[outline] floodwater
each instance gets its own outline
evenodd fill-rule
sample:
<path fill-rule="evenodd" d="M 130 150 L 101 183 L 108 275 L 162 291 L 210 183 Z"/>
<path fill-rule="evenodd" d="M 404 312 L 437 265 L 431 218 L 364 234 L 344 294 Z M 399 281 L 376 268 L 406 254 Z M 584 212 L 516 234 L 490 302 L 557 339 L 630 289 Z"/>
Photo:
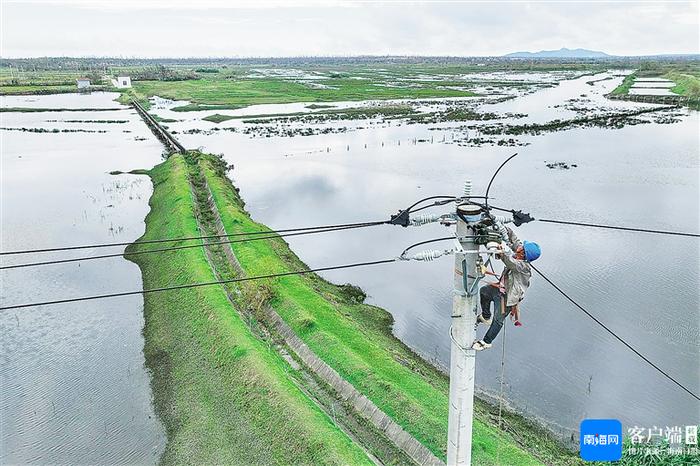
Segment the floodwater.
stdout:
<path fill-rule="evenodd" d="M 216 125 L 198 119 L 214 112 L 179 113 L 160 107 L 158 115 L 183 120 L 169 125 L 186 147 L 198 147 L 221 154 L 236 167 L 231 174 L 254 218 L 274 228 L 281 228 L 387 219 L 389 215 L 425 196 L 461 194 L 464 181 L 471 178 L 476 192 L 484 191 L 492 172 L 512 153 L 520 154 L 504 168 L 492 187 L 493 205 L 524 210 L 536 217 L 695 232 L 700 231 L 698 208 L 699 113 L 683 109 L 674 124 L 647 123 L 618 129 L 580 128 L 519 138 L 525 147 L 464 147 L 452 143 L 464 133 L 456 123 L 400 125 L 396 123 L 336 122 L 325 125 L 347 127 L 347 132 L 299 137 L 253 137 L 240 133 L 245 124 L 236 119 Z M 523 305 L 522 327 L 506 326 L 504 396 L 510 406 L 542 422 L 567 439 L 584 418 L 620 418 L 625 427 L 696 424 L 700 417 L 698 403 L 614 339 L 539 277 L 535 277 Z M 698 363 L 700 349 L 699 247 L 695 239 L 558 225 L 533 222 L 516 229 L 521 238 L 539 242 L 544 252 L 536 265 L 573 298 L 641 352 L 694 392 L 700 391 Z M 452 257 L 429 263 L 405 263 L 328 272 L 323 275 L 336 283 L 354 282 L 368 292 L 370 302 L 386 308 L 395 318 L 394 333 L 418 352 L 444 367 L 448 366 Z M 311 268 L 394 257 L 413 242 L 448 235 L 451 230 L 434 225 L 413 228 L 387 226 L 289 238 L 292 248 Z M 627 111 L 651 106 L 629 102 L 609 101 L 603 97 L 623 80 L 617 73 L 602 73 L 595 76 L 585 76 L 505 102 L 483 106 L 481 110 L 528 114 L 512 123 L 542 122 L 579 115 L 563 104 L 571 100 L 600 111 Z M 499 395 L 502 334 L 492 349 L 477 356 L 477 383 L 484 394 Z M 545 163 L 559 161 L 578 165 L 568 170 L 548 169 Z M 301 105 L 266 107 L 270 114 L 299 109 Z M 191 129 L 211 130 L 217 126 L 221 130 L 193 135 Z M 250 107 L 246 112 L 261 113 L 261 108 Z M 450 247 L 450 242 L 425 247 Z"/>
<path fill-rule="evenodd" d="M 307 103 L 255 106 L 232 111 L 174 112 L 169 109 L 182 103 L 156 100 L 155 114 L 180 121 L 167 124 L 186 146 L 223 154 L 235 166 L 232 175 L 255 219 L 278 228 L 384 219 L 424 196 L 461 193 L 465 179 L 472 179 L 476 193 L 483 191 L 494 169 L 514 151 L 520 154 L 501 171 L 492 188 L 493 204 L 529 211 L 536 217 L 698 232 L 698 113 L 684 110 L 674 124 L 641 124 L 620 129 L 582 128 L 519 138 L 523 147 L 463 147 L 456 142 L 465 136 L 464 123 L 406 124 L 376 120 L 342 121 L 319 125 L 339 131 L 309 136 L 283 137 L 241 133 L 246 124 L 234 119 L 217 125 L 200 119 L 215 112 L 238 116 L 306 111 Z M 18 310 L 0 314 L 1 463 L 156 463 L 164 444 L 164 432 L 153 411 L 148 372 L 144 369 L 142 298 L 138 296 Z M 88 112 L 0 113 L 2 128 L 81 129 L 101 133 L 35 133 L 0 130 L 2 141 L 2 250 L 133 240 L 142 233 L 151 186 L 146 177 L 108 174 L 158 164 L 163 149 L 134 112 L 126 110 Z M 536 276 L 523 305 L 522 328 L 508 325 L 491 350 L 477 355 L 477 383 L 483 394 L 499 394 L 502 342 L 506 342 L 504 395 L 509 405 L 569 438 L 582 418 L 620 418 L 626 426 L 681 425 L 698 423 L 698 404 L 620 344 Z M 534 223 L 516 229 L 523 238 L 540 242 L 544 253 L 537 266 L 588 310 L 693 391 L 700 391 L 697 363 L 700 352 L 698 242 L 692 239 Z M 439 366 L 448 367 L 452 257 L 429 263 L 402 263 L 324 273 L 333 282 L 358 284 L 369 293 L 369 301 L 393 313 L 395 335 Z M 141 288 L 139 267 L 120 258 L 0 272 L 4 305 Z M 594 112 L 639 109 L 650 105 L 605 100 L 604 95 L 622 81 L 614 72 L 561 81 L 559 85 L 493 105 L 484 99 L 443 99 L 441 106 L 463 103 L 490 112 L 528 114 L 510 122 L 516 124 L 577 117 L 584 107 Z M 451 230 L 430 224 L 419 228 L 378 227 L 288 238 L 293 249 L 311 267 L 395 257 L 410 243 L 451 234 Z M 5 107 L 115 108 L 114 94 L 3 97 Z M 544 162 L 577 164 L 569 170 L 550 170 Z M 417 105 L 426 110 L 436 106 L 434 98 Z M 88 123 L 84 120 L 123 120 L 127 123 Z M 4 259 L 2 265 L 23 262 L 28 257 Z M 30 260 L 58 258 L 47 253 Z M 332 105 L 356 108 L 357 102 Z"/>
<path fill-rule="evenodd" d="M 145 464 L 157 462 L 165 443 L 164 431 L 152 407 L 149 375 L 144 366 L 142 300 L 141 296 L 20 309 L 0 312 L 0 388 L 0 464 L 32 463 L 51 464 Z M 142 234 L 152 188 L 147 176 L 110 175 L 109 171 L 152 167 L 161 160 L 162 147 L 131 108 L 115 111 L 15 113 L 0 113 L 0 128 L 78 129 L 104 133 L 36 133 L 0 130 L 2 227 L 0 238 L 2 251 L 84 244 L 133 241 Z M 139 267 L 121 257 L 103 260 L 0 271 L 2 306 L 142 288 Z M 118 108 L 114 93 L 98 93 L 87 95 L 66 94 L 47 96 L 2 97 L 3 107 L 80 108 Z M 3 257 L 2 265 L 124 251 L 120 248 Z M 110 120 L 124 123 L 84 123 L 88 120 Z"/>

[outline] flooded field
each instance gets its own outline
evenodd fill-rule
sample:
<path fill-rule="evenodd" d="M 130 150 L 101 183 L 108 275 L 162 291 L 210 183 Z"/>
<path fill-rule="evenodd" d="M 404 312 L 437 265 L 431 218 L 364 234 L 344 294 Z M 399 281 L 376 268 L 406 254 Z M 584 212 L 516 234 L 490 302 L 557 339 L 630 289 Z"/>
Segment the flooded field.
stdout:
<path fill-rule="evenodd" d="M 492 171 L 508 156 L 517 151 L 520 155 L 505 168 L 492 189 L 495 205 L 527 210 L 537 217 L 691 231 L 698 231 L 698 112 L 680 110 L 630 118 L 620 130 L 598 126 L 546 131 L 541 134 L 513 136 L 519 147 L 503 147 L 496 144 L 459 144 L 481 137 L 478 126 L 493 123 L 484 121 L 405 124 L 398 120 L 376 119 L 309 124 L 299 121 L 269 123 L 273 127 L 316 128 L 309 136 L 245 133 L 252 124 L 236 119 L 217 124 L 200 120 L 213 112 L 179 113 L 167 109 L 183 103 L 162 103 L 155 112 L 162 117 L 182 120 L 168 125 L 187 147 L 202 147 L 211 152 L 223 154 L 237 168 L 231 173 L 255 219 L 277 228 L 383 219 L 424 196 L 460 193 L 465 179 L 472 179 L 477 191 L 484 190 Z M 568 438 L 584 417 L 619 417 L 625 425 L 681 425 L 696 422 L 691 399 L 604 332 L 539 278 L 535 278 L 524 305 L 524 327 L 507 329 L 505 396 L 512 406 L 540 420 Z M 693 375 L 700 350 L 698 271 L 687 259 L 698 256 L 698 243 L 686 239 L 531 223 L 518 229 L 521 236 L 543 245 L 540 268 L 600 319 L 695 391 L 700 383 Z M 395 334 L 426 357 L 445 367 L 449 356 L 448 328 L 451 305 L 451 262 L 447 259 L 427 264 L 403 263 L 380 270 L 360 269 L 326 273 L 326 277 L 338 283 L 351 282 L 363 287 L 375 302 L 395 315 Z M 651 105 L 606 100 L 604 96 L 623 80 L 616 72 L 572 79 L 505 102 L 491 104 L 479 99 L 455 99 L 480 112 L 518 115 L 500 122 L 511 124 L 536 123 L 655 108 Z M 389 226 L 288 239 L 293 249 L 312 267 L 397 256 L 408 244 L 450 233 L 437 225 L 406 229 Z M 498 394 L 501 339 L 493 351 L 478 355 L 477 383 L 485 393 Z M 248 114 L 299 112 L 304 104 L 247 107 Z M 452 104 L 430 100 L 415 106 L 424 110 Z M 325 127 L 340 131 L 321 133 Z M 551 163 L 564 162 L 569 169 Z"/>
<path fill-rule="evenodd" d="M 638 78 L 630 89 L 629 94 L 634 95 L 652 95 L 671 96 L 675 95 L 670 89 L 676 85 L 676 83 L 670 80 L 659 78 Z"/>
<path fill-rule="evenodd" d="M 254 219 L 276 228 L 381 220 L 425 196 L 460 194 L 465 180 L 471 179 L 477 193 L 484 190 L 493 171 L 512 153 L 520 154 L 502 170 L 492 189 L 493 204 L 523 210 L 537 217 L 695 232 L 699 230 L 698 112 L 682 109 L 656 111 L 656 106 L 609 100 L 603 97 L 623 81 L 619 71 L 592 75 L 577 73 L 476 73 L 469 75 L 488 96 L 439 99 L 254 105 L 235 110 L 181 112 L 171 110 L 189 103 L 152 98 L 152 108 L 184 146 L 221 154 L 235 167 L 231 175 Z M 2 462 L 156 463 L 162 449 L 165 436 L 152 408 L 148 374 L 144 368 L 141 297 L 36 308 L 0 315 L 2 341 Z M 146 177 L 108 173 L 150 167 L 161 159 L 162 147 L 134 112 L 113 102 L 114 94 L 2 97 L 2 107 L 97 109 L 101 111 L 0 112 L 2 144 L 2 250 L 133 240 L 142 233 L 151 187 Z M 537 276 L 523 305 L 523 328 L 509 326 L 492 350 L 478 355 L 477 384 L 484 395 L 499 395 L 502 342 L 506 344 L 505 396 L 511 407 L 543 422 L 566 439 L 584 417 L 619 417 L 625 426 L 684 425 L 698 421 L 694 401 L 608 335 Z M 518 228 L 520 237 L 539 242 L 544 250 L 537 266 L 586 308 L 693 391 L 700 389 L 696 374 L 700 347 L 697 241 L 681 238 L 534 223 Z M 350 269 L 323 274 L 333 282 L 357 284 L 395 317 L 394 334 L 440 367 L 448 367 L 452 271 L 451 258 L 429 263 L 399 263 L 382 268 Z M 139 268 L 120 257 L 110 260 L 1 271 L 3 305 L 141 288 Z M 311 267 L 396 257 L 410 243 L 451 234 L 443 227 L 432 225 L 418 228 L 379 227 L 289 238 L 293 250 Z M 301 81 L 315 81 L 316 76 L 264 69 L 260 77 L 281 72 Z M 655 110 L 610 121 L 607 115 Z M 417 80 L 447 80 L 446 76 L 413 76 Z M 2 261 L 3 265 L 25 261 L 18 257 Z M 218 113 L 220 123 L 202 120 Z"/>
<path fill-rule="evenodd" d="M 1 418 L 0 461 L 4 463 L 81 463 L 85 464 L 156 463 L 164 444 L 164 432 L 152 409 L 149 376 L 144 366 L 142 298 L 138 296 L 124 299 L 94 301 L 0 312 L 1 349 L 0 354 Z M 121 110 L 0 113 L 2 168 L 2 217 L 1 242 L 3 251 L 134 240 L 142 234 L 152 187 L 147 177 L 130 175 L 111 176 L 110 171 L 152 167 L 161 160 L 162 147 L 132 110 L 123 106 Z M 138 266 L 119 257 L 105 260 L 0 271 L 2 304 L 32 302 L 142 288 Z M 1 97 L 2 107 L 118 109 L 114 94 L 67 95 Z M 2 265 L 96 254 L 90 250 L 3 258 Z M 7 131 L 20 128 L 45 129 L 48 133 Z M 101 251 L 121 252 L 124 248 L 109 248 Z M 77 129 L 90 132 L 52 132 Z"/>

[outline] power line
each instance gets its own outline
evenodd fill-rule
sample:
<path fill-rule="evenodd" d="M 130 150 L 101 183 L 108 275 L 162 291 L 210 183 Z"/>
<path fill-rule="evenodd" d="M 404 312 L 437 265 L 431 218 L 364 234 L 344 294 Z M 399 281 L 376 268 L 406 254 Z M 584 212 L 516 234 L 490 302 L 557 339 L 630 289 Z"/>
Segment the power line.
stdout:
<path fill-rule="evenodd" d="M 557 220 L 547 219 L 534 219 L 540 222 L 559 224 L 581 226 L 616 230 L 651 233 L 670 235 L 692 237 L 700 237 L 700 234 L 695 233 L 691 233 L 670 231 L 658 230 L 635 228 L 629 227 L 615 226 L 577 222 Z"/>
<path fill-rule="evenodd" d="M 447 204 L 453 201 L 469 200 L 474 199 L 486 199 L 488 196 L 474 196 L 471 195 L 460 198 L 452 196 L 434 196 L 434 198 L 443 198 L 446 200 L 437 201 L 433 203 L 422 206 L 418 208 L 414 208 L 418 203 L 415 204 L 410 208 L 409 213 L 414 213 L 430 208 Z M 426 200 L 430 200 L 432 198 L 426 198 L 419 202 L 419 203 Z"/>
<path fill-rule="evenodd" d="M 268 236 L 256 235 L 250 238 L 224 241 L 202 243 L 155 249 L 92 256 L 28 263 L 16 264 L 4 266 L 0 266 L 0 270 L 13 269 L 40 266 L 68 263 L 117 257 L 124 257 L 144 254 L 164 252 L 209 246 L 218 245 L 239 243 L 252 241 L 272 239 L 291 236 L 295 236 L 339 231 L 377 225 L 374 223 L 369 223 L 356 225 L 333 228 L 303 231 L 290 233 L 275 234 Z M 145 244 L 142 242 L 136 242 L 135 245 Z M 216 235 L 220 237 L 225 235 Z"/>
<path fill-rule="evenodd" d="M 529 265 L 546 281 L 573 304 L 624 345 L 651 366 L 685 391 L 697 400 L 700 401 L 700 397 L 687 388 L 651 361 L 614 332 L 598 319 L 585 309 L 547 277 L 532 264 Z"/>
<path fill-rule="evenodd" d="M 680 232 L 663 230 L 647 229 L 640 228 L 589 223 L 550 219 L 546 219 L 534 218 L 533 220 L 546 223 L 580 226 L 616 230 L 648 233 L 692 237 L 700 237 L 700 234 L 696 233 Z M 508 209 L 489 205 L 488 208 L 505 212 L 515 213 L 516 211 L 512 209 Z"/>
<path fill-rule="evenodd" d="M 415 212 L 414 208 L 420 204 L 421 203 L 429 200 L 440 199 L 444 199 L 448 201 L 453 200 L 457 199 L 456 198 L 455 196 L 443 195 L 435 195 L 437 196 L 432 196 L 426 197 L 417 201 L 405 210 L 406 211 L 410 213 Z M 425 208 L 427 207 L 422 207 L 421 210 Z"/>
<path fill-rule="evenodd" d="M 381 260 L 348 264 L 336 266 L 323 267 L 314 269 L 302 270 L 239 278 L 216 281 L 179 285 L 143 290 L 122 292 L 65 299 L 50 301 L 30 303 L 0 307 L 0 310 L 7 310 L 48 305 L 77 302 L 92 300 L 135 295 L 191 288 L 249 281 L 295 275 L 300 275 L 317 272 L 383 264 L 395 262 L 396 259 Z"/>
<path fill-rule="evenodd" d="M 488 210 L 488 201 L 490 189 L 493 182 L 497 175 L 504 166 L 512 159 L 519 154 L 515 153 L 508 158 L 503 162 L 501 164 L 494 173 L 491 178 L 487 186 L 487 188 L 485 194 L 485 203 Z"/>
<path fill-rule="evenodd" d="M 418 208 L 414 208 L 408 213 L 414 213 L 430 208 L 438 206 L 441 206 L 446 204 L 457 200 L 457 198 L 451 198 L 453 199 L 433 202 L 435 203 L 425 205 Z"/>
<path fill-rule="evenodd" d="M 409 250 L 421 245 L 428 244 L 436 242 L 451 240 L 455 240 L 458 238 L 455 236 L 447 236 L 449 237 L 444 237 L 427 240 L 415 243 L 411 245 L 404 249 L 402 253 L 401 252 L 400 257 L 403 257 Z"/>
<path fill-rule="evenodd" d="M 268 230 L 217 235 L 200 236 L 168 238 L 138 241 L 139 244 L 152 244 L 196 240 L 223 238 L 254 235 L 287 233 L 290 232 L 338 228 L 343 227 L 368 226 L 386 224 L 392 223 L 391 220 L 375 221 L 307 227 L 290 228 L 275 230 Z M 125 246 L 132 244 L 132 242 L 115 242 L 113 243 L 105 243 L 47 248 L 30 249 L 10 251 L 1 251 L 0 256 L 65 251 L 100 248 L 110 247 Z M 424 201 L 436 199 L 453 200 L 457 198 L 454 196 L 440 195 L 438 196 L 431 196 L 421 199 L 413 204 L 405 210 L 408 214 L 415 207 Z M 419 209 L 421 210 L 431 206 L 426 206 Z M 443 205 L 438 202 L 433 205 Z"/>
<path fill-rule="evenodd" d="M 353 223 L 310 227 L 291 228 L 276 230 L 258 231 L 216 235 L 187 237 L 167 238 L 138 241 L 138 244 L 151 244 L 195 240 L 212 239 L 226 237 L 246 236 L 250 235 L 284 233 L 288 232 L 335 228 L 345 227 L 378 225 L 388 223 L 387 221 L 374 221 L 368 222 Z M 86 249 L 110 247 L 123 246 L 128 246 L 134 242 L 116 242 L 114 243 L 105 243 L 49 248 L 8 251 L 0 252 L 0 256 L 5 255 L 12 255 L 64 251 Z"/>

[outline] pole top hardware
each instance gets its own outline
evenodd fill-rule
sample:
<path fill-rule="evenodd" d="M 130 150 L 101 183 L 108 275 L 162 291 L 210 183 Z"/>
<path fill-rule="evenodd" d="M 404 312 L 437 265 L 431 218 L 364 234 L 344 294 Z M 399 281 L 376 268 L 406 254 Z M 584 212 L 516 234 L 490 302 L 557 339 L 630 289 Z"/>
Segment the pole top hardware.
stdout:
<path fill-rule="evenodd" d="M 395 214 L 391 216 L 389 223 L 393 225 L 399 225 L 403 227 L 408 227 L 410 223 L 410 213 L 408 209 L 402 210 Z"/>
<path fill-rule="evenodd" d="M 481 214 L 483 210 L 481 206 L 474 204 L 468 203 L 464 203 L 457 206 L 456 212 L 458 217 L 466 223 L 471 224 L 479 222 L 482 218 Z"/>
<path fill-rule="evenodd" d="M 457 212 L 466 215 L 479 215 L 482 211 L 482 207 L 476 204 L 468 203 L 463 203 L 457 206 Z"/>
<path fill-rule="evenodd" d="M 520 210 L 516 211 L 512 211 L 513 218 L 513 222 L 515 226 L 519 226 L 525 223 L 528 223 L 534 220 L 535 220 L 529 213 L 525 213 Z"/>

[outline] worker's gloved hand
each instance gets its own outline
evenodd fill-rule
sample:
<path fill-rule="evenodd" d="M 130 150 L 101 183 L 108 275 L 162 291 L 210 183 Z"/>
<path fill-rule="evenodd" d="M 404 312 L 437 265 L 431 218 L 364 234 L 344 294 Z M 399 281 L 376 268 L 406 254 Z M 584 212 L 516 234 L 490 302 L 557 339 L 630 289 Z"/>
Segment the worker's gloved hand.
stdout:
<path fill-rule="evenodd" d="M 505 246 L 504 243 L 500 243 L 497 247 L 497 251 L 495 255 L 496 259 L 500 259 L 505 250 Z"/>

